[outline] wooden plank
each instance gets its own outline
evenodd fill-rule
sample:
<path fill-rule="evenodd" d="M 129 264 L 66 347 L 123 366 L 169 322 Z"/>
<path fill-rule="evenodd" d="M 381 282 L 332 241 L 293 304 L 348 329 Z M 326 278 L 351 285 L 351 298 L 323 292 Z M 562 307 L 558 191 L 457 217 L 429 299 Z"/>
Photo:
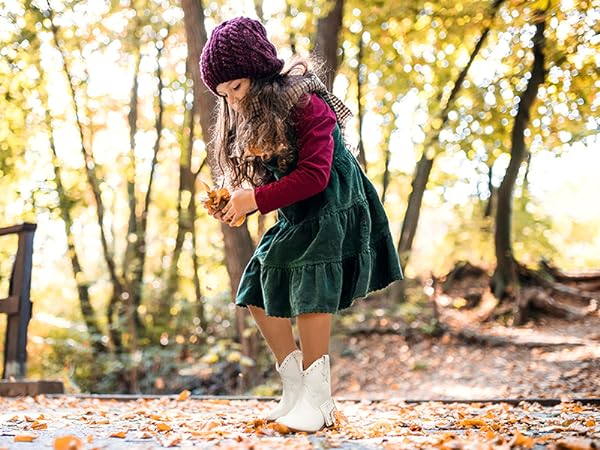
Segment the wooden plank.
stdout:
<path fill-rule="evenodd" d="M 506 403 L 514 405 L 518 405 L 521 403 L 535 403 L 545 407 L 554 406 L 563 403 L 578 403 L 592 405 L 600 405 L 600 397 L 562 399 L 558 398 L 506 398 L 454 399 L 450 398 L 432 399 L 411 399 L 391 398 L 387 397 L 383 398 L 363 398 L 334 396 L 334 400 L 342 402 L 371 402 L 375 403 L 386 402 L 391 400 L 401 402 L 408 404 L 432 403 L 455 404 L 493 404 Z M 147 400 L 156 399 L 169 398 L 174 400 L 178 398 L 178 394 L 168 395 L 152 394 L 68 394 L 69 398 L 125 401 L 135 401 L 141 399 Z M 278 399 L 276 396 L 262 396 L 192 395 L 188 398 L 196 400 L 247 400 L 270 401 Z"/>
<path fill-rule="evenodd" d="M 19 312 L 19 296 L 10 296 L 4 299 L 0 299 L 0 313 L 9 314 L 7 315 L 16 314 Z"/>
<path fill-rule="evenodd" d="M 37 227 L 37 225 L 33 223 L 25 223 L 17 225 L 16 225 L 3 228 L 0 228 L 0 236 L 12 234 L 16 234 L 25 231 L 34 231 Z"/>
<path fill-rule="evenodd" d="M 29 396 L 34 396 L 44 394 L 64 394 L 64 387 L 62 382 L 58 381 L 38 380 L 40 381 L 12 381 L 0 380 L 0 396 L 8 397 Z"/>

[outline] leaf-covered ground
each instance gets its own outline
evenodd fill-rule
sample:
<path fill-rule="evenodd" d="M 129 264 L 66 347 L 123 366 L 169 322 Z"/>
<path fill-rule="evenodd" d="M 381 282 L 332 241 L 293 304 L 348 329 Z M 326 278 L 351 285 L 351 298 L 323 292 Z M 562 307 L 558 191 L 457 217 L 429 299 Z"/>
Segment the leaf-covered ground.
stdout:
<path fill-rule="evenodd" d="M 600 398 L 600 315 L 597 309 L 583 319 L 571 322 L 560 319 L 543 318 L 519 327 L 508 327 L 476 320 L 477 310 L 460 311 L 449 308 L 440 313 L 447 332 L 437 337 L 404 329 L 390 316 L 377 316 L 377 303 L 369 303 L 368 308 L 376 313 L 362 321 L 363 329 L 360 333 L 335 333 L 331 348 L 333 389 L 340 414 L 335 428 L 311 435 L 290 433 L 261 419 L 274 404 L 272 400 L 200 399 L 183 392 L 179 396 L 125 401 L 73 396 L 0 399 L 0 449 L 145 449 L 173 447 L 207 449 L 269 448 L 416 449 L 474 450 L 527 448 L 540 449 L 600 449 L 600 404 L 572 400 Z M 521 399 L 561 399 L 562 403 L 546 407 L 535 401 L 449 403 L 430 401 L 412 403 L 405 400 L 430 400 Z"/>
<path fill-rule="evenodd" d="M 208 448 L 227 449 L 250 448 L 257 449 L 278 448 L 309 449 L 313 448 L 382 449 L 505 449 L 522 448 L 591 449 L 600 446 L 600 408 L 571 402 L 549 407 L 526 403 L 516 404 L 446 404 L 431 402 L 408 405 L 400 401 L 358 402 L 340 400 L 337 428 L 311 435 L 290 433 L 283 429 L 265 423 L 258 418 L 274 405 L 272 401 L 186 398 L 185 392 L 179 398 L 169 397 L 128 401 L 67 397 L 50 398 L 44 397 L 13 399 L 0 399 L 0 448 L 21 449 L 53 448 L 62 449 L 95 449 Z"/>
<path fill-rule="evenodd" d="M 558 319 L 544 319 L 535 324 L 519 327 L 506 327 L 495 324 L 473 326 L 474 321 L 456 324 L 457 333 L 447 333 L 439 338 L 424 337 L 408 338 L 400 334 L 375 334 L 336 338 L 333 345 L 332 376 L 335 395 L 345 397 L 424 399 L 458 399 L 600 397 L 600 318 L 597 314 L 571 323 Z M 458 336 L 463 325 L 471 332 L 466 337 Z"/>

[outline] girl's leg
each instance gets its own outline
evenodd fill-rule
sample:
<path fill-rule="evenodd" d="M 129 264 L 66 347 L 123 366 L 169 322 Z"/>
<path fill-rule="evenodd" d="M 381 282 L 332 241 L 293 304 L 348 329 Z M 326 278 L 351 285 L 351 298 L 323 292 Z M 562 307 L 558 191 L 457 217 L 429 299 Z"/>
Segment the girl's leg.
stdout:
<path fill-rule="evenodd" d="M 315 361 L 324 355 L 329 354 L 329 347 L 332 315 L 328 313 L 311 313 L 297 316 L 296 321 L 298 329 L 303 357 L 303 369 L 307 368 Z"/>
<path fill-rule="evenodd" d="M 248 307 L 258 327 L 275 357 L 277 361 L 276 370 L 280 374 L 282 385 L 282 396 L 278 404 L 267 415 L 267 420 L 275 420 L 290 412 L 299 397 L 302 384 L 302 354 L 297 348 L 293 335 L 291 323 L 290 319 L 273 317 L 266 316 L 264 309 L 252 306 Z"/>
<path fill-rule="evenodd" d="M 281 365 L 286 356 L 297 349 L 292 330 L 291 321 L 289 318 L 270 317 L 266 315 L 264 310 L 258 307 L 249 305 L 248 307 L 260 331 L 276 359 L 278 364 Z"/>

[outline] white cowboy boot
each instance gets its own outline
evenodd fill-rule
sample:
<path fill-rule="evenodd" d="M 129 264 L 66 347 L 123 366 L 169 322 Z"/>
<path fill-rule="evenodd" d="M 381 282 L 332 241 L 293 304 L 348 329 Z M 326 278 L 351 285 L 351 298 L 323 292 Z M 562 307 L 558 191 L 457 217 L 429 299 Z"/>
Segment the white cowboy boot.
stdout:
<path fill-rule="evenodd" d="M 279 418 L 277 422 L 282 424 L 295 431 L 314 432 L 320 430 L 324 425 L 329 426 L 333 425 L 334 421 L 334 413 L 336 409 L 335 405 L 331 396 L 330 364 L 329 355 L 324 355 L 311 364 L 312 365 L 302 372 L 302 386 L 300 391 L 300 395 L 295 405 L 289 413 Z"/>
<path fill-rule="evenodd" d="M 299 395 L 302 382 L 302 351 L 296 350 L 287 355 L 280 367 L 276 362 L 276 370 L 280 375 L 282 382 L 282 397 L 276 407 L 267 415 L 267 420 L 272 421 L 288 413 L 294 405 Z"/>

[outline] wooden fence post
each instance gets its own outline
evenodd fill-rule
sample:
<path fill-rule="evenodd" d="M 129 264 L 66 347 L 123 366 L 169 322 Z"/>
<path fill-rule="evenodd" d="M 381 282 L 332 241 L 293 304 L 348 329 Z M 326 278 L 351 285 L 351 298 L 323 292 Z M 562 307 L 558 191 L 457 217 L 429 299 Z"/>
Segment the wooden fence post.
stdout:
<path fill-rule="evenodd" d="M 0 312 L 7 314 L 3 372 L 3 379 L 15 378 L 22 379 L 26 377 L 27 345 L 27 329 L 31 316 L 32 306 L 30 295 L 33 247 L 33 239 L 37 224 L 24 223 L 16 226 L 0 229 L 0 235 L 18 234 L 18 247 L 11 275 L 8 298 L 0 300 Z"/>

